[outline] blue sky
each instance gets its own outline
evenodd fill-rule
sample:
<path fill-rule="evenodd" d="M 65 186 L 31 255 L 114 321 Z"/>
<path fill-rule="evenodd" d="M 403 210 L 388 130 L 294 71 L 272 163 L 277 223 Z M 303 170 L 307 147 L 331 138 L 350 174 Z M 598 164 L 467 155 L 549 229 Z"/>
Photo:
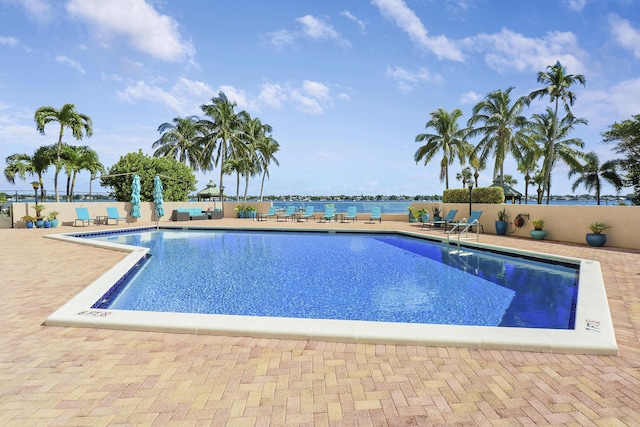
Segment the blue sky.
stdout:
<path fill-rule="evenodd" d="M 536 81 L 537 72 L 560 60 L 571 74 L 585 74 L 587 85 L 573 88 L 578 97 L 572 111 L 590 122 L 573 134 L 586 142 L 585 150 L 598 152 L 601 162 L 613 157 L 610 146 L 602 144 L 600 134 L 611 124 L 640 113 L 640 2 L 629 0 L 546 0 L 530 2 L 503 0 L 409 0 L 279 1 L 0 0 L 0 158 L 16 153 L 32 154 L 37 147 L 57 142 L 57 126 L 47 127 L 45 137 L 36 131 L 32 116 L 37 108 L 71 103 L 93 119 L 94 137 L 81 141 L 97 151 L 103 164 L 109 168 L 121 155 L 138 150 L 151 154 L 159 125 L 176 117 L 201 114 L 200 107 L 222 90 L 243 109 L 273 127 L 273 136 L 280 144 L 279 167 L 272 166 L 265 194 L 339 195 L 439 194 L 444 189 L 437 162 L 416 165 L 412 157 L 419 145 L 414 140 L 436 108 L 463 110 L 462 125 L 470 116 L 472 107 L 489 92 L 514 86 L 514 98 L 541 87 Z M 571 193 L 566 166 L 559 164 L 553 171 L 552 194 Z M 516 187 L 523 191 L 524 180 L 512 161 L 505 164 L 505 171 L 520 180 Z M 0 184 L 0 190 L 31 189 L 28 181 Z M 219 171 L 197 174 L 199 189 L 219 175 Z M 89 175 L 85 172 L 78 179 L 76 193 L 89 190 Z M 492 163 L 480 174 L 481 187 L 492 182 Z M 452 188 L 461 185 L 454 177 L 464 166 L 454 163 L 449 177 Z M 545 110 L 546 102 L 534 102 L 526 115 Z M 227 192 L 235 193 L 235 177 L 225 177 Z M 258 178 L 250 183 L 249 194 L 259 194 L 260 183 Z M 47 190 L 53 192 L 53 172 L 44 177 Z M 66 142 L 80 145 L 67 134 Z"/>

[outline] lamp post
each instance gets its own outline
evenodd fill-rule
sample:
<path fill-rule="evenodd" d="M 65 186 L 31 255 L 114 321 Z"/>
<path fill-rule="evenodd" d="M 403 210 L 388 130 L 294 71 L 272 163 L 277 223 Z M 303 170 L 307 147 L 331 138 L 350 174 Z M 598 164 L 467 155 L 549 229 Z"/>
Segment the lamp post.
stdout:
<path fill-rule="evenodd" d="M 472 191 L 474 184 L 473 180 L 471 180 L 468 182 L 469 194 L 469 215 L 471 215 L 472 209 Z"/>
<path fill-rule="evenodd" d="M 224 190 L 224 186 L 220 186 L 219 192 L 221 204 L 222 204 L 222 215 L 224 219 L 224 193 L 223 195 Z"/>
<path fill-rule="evenodd" d="M 31 184 L 34 190 L 34 196 L 35 204 L 37 204 L 37 192 L 38 190 L 40 185 L 39 182 L 35 181 L 34 180 Z"/>

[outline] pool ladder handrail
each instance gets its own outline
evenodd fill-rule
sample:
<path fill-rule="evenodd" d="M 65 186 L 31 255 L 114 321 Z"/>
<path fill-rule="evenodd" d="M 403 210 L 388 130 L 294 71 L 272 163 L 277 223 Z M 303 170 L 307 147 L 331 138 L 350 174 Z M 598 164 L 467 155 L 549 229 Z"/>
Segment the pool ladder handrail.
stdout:
<path fill-rule="evenodd" d="M 470 223 L 467 223 L 467 218 L 463 218 L 462 220 L 458 222 L 451 228 L 446 232 L 447 236 L 447 243 L 450 244 L 450 237 L 454 230 L 460 229 L 457 233 L 457 244 L 460 248 L 460 239 L 469 240 L 473 237 L 469 237 L 469 228 L 476 226 L 476 241 L 480 242 L 479 241 L 480 227 L 479 221 L 476 219 Z M 460 237 L 463 235 L 464 233 L 464 237 Z"/>

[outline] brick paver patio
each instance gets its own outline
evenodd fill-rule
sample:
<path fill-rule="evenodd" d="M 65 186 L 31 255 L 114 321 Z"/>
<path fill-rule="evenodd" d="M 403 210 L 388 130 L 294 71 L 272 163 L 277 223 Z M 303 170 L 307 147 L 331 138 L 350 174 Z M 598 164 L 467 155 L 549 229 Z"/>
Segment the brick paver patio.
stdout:
<path fill-rule="evenodd" d="M 3 250 L 0 259 L 3 292 L 0 301 L 0 426 L 59 425 L 63 426 L 96 425 L 333 426 L 518 425 L 640 426 L 640 252 L 483 235 L 483 242 L 562 255 L 594 259 L 601 262 L 619 348 L 619 356 L 610 357 L 413 346 L 403 346 L 188 335 L 41 326 L 45 318 L 125 255 L 118 252 L 60 242 L 41 237 L 45 233 L 75 231 L 72 226 L 52 230 L 0 229 Z M 299 227 L 307 224 L 224 219 L 214 225 Z M 318 224 L 324 227 L 369 227 L 419 230 L 407 222 L 375 224 Z"/>

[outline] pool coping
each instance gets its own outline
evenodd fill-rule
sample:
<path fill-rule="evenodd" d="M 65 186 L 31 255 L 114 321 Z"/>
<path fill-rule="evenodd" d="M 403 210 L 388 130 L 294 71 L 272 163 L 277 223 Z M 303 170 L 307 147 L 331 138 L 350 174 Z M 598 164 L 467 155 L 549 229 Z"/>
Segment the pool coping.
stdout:
<path fill-rule="evenodd" d="M 484 349 L 499 349 L 576 354 L 617 355 L 618 349 L 599 261 L 572 258 L 467 241 L 462 246 L 467 246 L 580 265 L 579 285 L 574 330 L 445 325 L 339 320 L 177 313 L 149 312 L 90 308 L 147 253 L 149 249 L 119 244 L 78 238 L 73 236 L 102 232 L 95 231 L 85 233 L 67 233 L 44 236 L 52 239 L 127 252 L 123 259 L 48 317 L 43 324 L 49 326 L 80 327 L 178 333 L 289 339 L 317 340 L 366 343 L 462 347 Z M 306 228 L 284 230 L 265 226 L 249 230 L 288 232 L 310 231 L 352 233 L 373 233 L 368 231 Z M 374 233 L 390 233 L 437 241 L 447 241 L 443 237 L 389 229 L 376 229 Z M 241 227 L 192 227 L 163 225 L 162 229 L 191 229 L 248 230 Z M 134 229 L 109 229 L 109 232 L 130 232 Z M 152 230 L 156 227 L 140 227 L 140 230 Z"/>

